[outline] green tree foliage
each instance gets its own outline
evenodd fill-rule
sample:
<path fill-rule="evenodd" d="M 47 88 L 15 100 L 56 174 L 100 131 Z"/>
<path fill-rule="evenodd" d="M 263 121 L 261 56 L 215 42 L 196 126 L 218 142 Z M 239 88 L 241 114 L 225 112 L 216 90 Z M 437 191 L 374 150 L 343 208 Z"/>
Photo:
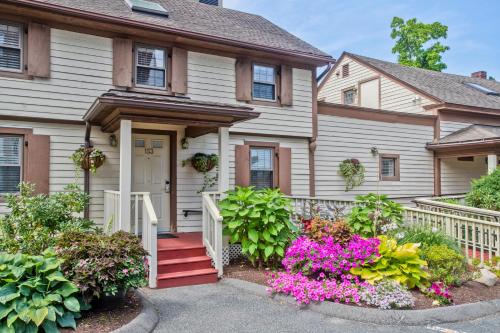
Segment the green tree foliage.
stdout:
<path fill-rule="evenodd" d="M 484 176 L 479 179 L 472 181 L 472 187 L 471 191 L 467 194 L 465 199 L 468 206 L 469 205 L 478 208 L 500 211 L 500 168 L 498 168 L 489 175 Z"/>
<path fill-rule="evenodd" d="M 442 60 L 442 54 L 451 48 L 442 44 L 437 40 L 447 38 L 448 27 L 438 22 L 428 24 L 420 22 L 415 18 L 405 21 L 399 17 L 394 17 L 391 24 L 392 31 L 391 36 L 396 42 L 392 50 L 393 53 L 398 55 L 398 62 L 403 65 L 437 71 L 441 71 L 447 68 L 446 64 Z"/>

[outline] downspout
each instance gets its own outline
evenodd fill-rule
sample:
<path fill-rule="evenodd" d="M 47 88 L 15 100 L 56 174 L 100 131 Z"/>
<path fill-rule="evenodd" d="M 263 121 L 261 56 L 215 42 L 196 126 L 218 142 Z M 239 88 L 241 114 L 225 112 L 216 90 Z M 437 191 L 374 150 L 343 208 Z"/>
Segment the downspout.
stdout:
<path fill-rule="evenodd" d="M 91 148 L 91 143 L 90 139 L 91 131 L 91 124 L 87 120 L 86 124 L 85 135 L 84 147 L 87 148 Z M 90 195 L 90 170 L 84 170 L 84 192 L 88 195 Z M 88 219 L 90 214 L 90 209 L 89 204 L 87 204 L 84 210 L 84 218 Z"/>

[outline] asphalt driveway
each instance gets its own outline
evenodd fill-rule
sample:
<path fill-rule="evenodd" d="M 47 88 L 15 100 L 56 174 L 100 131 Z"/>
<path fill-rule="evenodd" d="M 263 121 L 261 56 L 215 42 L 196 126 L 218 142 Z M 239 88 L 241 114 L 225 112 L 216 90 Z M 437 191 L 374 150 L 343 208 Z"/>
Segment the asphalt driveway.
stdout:
<path fill-rule="evenodd" d="M 492 333 L 500 332 L 500 315 L 495 315 L 467 322 L 444 324 L 437 326 L 387 326 L 367 324 L 330 317 L 269 298 L 247 292 L 224 283 L 155 290 L 147 290 L 146 293 L 159 312 L 160 321 L 154 333 L 173 332 L 179 333 L 186 332 L 209 332 L 213 333 L 224 332 L 326 332 L 359 333 L 382 332 L 387 333 L 398 332 L 411 333 L 415 332 L 478 333 Z"/>

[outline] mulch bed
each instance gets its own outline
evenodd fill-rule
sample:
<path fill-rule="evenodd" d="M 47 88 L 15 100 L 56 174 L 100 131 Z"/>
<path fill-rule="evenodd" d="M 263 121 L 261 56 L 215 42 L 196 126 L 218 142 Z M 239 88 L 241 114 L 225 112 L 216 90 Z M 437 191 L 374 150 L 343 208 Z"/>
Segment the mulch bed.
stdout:
<path fill-rule="evenodd" d="M 68 329 L 62 329 L 61 332 L 66 333 L 97 333 L 95 332 L 103 333 L 110 332 L 119 328 L 129 323 L 138 316 L 142 309 L 141 301 L 133 292 L 120 302 L 113 303 L 103 308 L 95 308 L 89 311 L 82 312 L 82 318 L 77 320 L 77 330 L 75 331 Z"/>
<path fill-rule="evenodd" d="M 453 296 L 454 304 L 465 304 L 496 299 L 500 299 L 500 283 L 498 283 L 493 287 L 487 287 L 479 283 L 473 281 L 469 281 L 460 287 L 452 288 L 450 290 Z M 270 270 L 259 270 L 258 268 L 254 268 L 249 262 L 243 259 L 237 259 L 239 260 L 232 261 L 230 265 L 224 268 L 224 276 L 228 278 L 233 278 L 255 283 L 262 285 L 266 285 L 268 278 L 266 274 L 272 273 Z M 433 300 L 427 297 L 418 291 L 411 291 L 415 299 L 415 307 L 412 309 L 421 309 L 436 308 L 432 304 Z"/>

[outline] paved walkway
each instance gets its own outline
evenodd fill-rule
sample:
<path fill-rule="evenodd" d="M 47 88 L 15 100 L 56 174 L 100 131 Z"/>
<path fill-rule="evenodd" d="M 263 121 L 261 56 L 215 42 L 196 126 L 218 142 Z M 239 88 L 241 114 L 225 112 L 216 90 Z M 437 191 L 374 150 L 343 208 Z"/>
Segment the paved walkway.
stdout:
<path fill-rule="evenodd" d="M 315 332 L 363 333 L 380 332 L 388 333 L 399 332 L 410 333 L 419 332 L 430 333 L 434 332 L 459 333 L 500 333 L 500 316 L 492 316 L 468 322 L 442 325 L 438 327 L 409 327 L 372 325 L 328 317 L 306 309 L 300 309 L 295 306 L 287 304 L 282 304 L 270 298 L 255 295 L 222 283 L 214 284 L 146 291 L 159 311 L 160 321 L 154 333 L 173 332 L 177 333 L 190 332 L 216 333 L 223 332 L 256 332 L 260 333 L 271 332 Z"/>

